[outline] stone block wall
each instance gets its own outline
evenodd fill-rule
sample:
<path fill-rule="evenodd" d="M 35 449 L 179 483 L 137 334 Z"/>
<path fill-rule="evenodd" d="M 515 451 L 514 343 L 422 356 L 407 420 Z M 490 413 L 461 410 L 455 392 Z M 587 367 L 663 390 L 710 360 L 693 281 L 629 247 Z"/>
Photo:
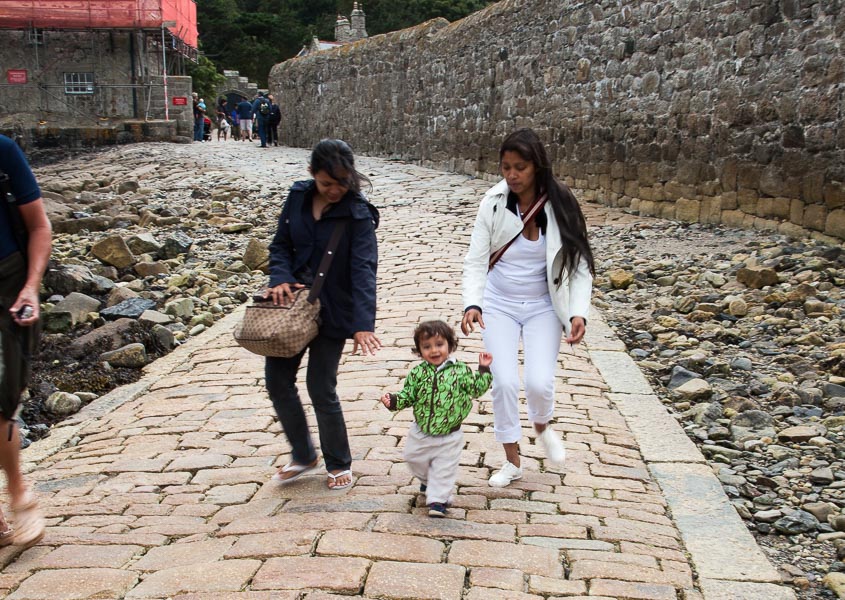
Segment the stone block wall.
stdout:
<path fill-rule="evenodd" d="M 143 118 L 150 90 L 147 84 L 150 78 L 161 74 L 161 56 L 147 48 L 149 38 L 141 33 L 120 30 L 108 31 L 86 31 L 40 30 L 37 39 L 27 30 L 1 30 L 0 35 L 0 59 L 2 84 L 6 84 L 7 70 L 27 70 L 27 84 L 0 85 L 0 113 L 7 115 L 19 113 L 36 113 L 46 120 L 75 120 L 84 125 L 96 124 L 97 118 Z M 93 93 L 68 93 L 65 84 L 65 73 L 93 74 Z"/>
<path fill-rule="evenodd" d="M 565 3 L 558 0 L 504 0 L 453 24 L 440 20 L 281 63 L 271 70 L 270 87 L 286 114 L 280 130 L 286 144 L 308 146 L 326 135 L 345 138 L 357 152 L 401 159 L 495 179 L 498 145 L 506 134 L 523 125 L 534 128 L 548 144 L 556 172 L 576 189 L 582 199 L 675 219 L 779 230 L 788 234 L 845 238 L 845 11 L 840 0 L 602 0 L 592 3 Z"/>

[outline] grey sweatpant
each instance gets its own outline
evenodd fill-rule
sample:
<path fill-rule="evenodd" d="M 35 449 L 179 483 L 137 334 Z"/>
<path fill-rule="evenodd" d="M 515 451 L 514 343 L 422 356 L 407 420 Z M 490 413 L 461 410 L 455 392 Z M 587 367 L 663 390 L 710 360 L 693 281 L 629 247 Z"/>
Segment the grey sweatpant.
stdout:
<path fill-rule="evenodd" d="M 417 424 L 413 423 L 410 427 L 404 450 L 404 457 L 407 462 L 412 473 L 423 483 L 427 485 L 426 503 L 448 503 L 451 497 L 457 476 L 461 450 L 464 444 L 464 438 L 462 430 L 440 436 L 433 436 L 423 433 Z"/>

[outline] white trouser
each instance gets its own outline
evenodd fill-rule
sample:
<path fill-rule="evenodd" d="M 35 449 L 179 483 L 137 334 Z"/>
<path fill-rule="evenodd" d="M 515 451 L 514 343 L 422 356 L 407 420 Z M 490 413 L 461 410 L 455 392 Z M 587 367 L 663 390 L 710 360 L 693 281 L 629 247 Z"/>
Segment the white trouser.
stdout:
<path fill-rule="evenodd" d="M 423 433 L 417 424 L 413 422 L 410 426 L 404 449 L 404 457 L 414 475 L 426 486 L 426 503 L 448 503 L 452 494 L 457 477 L 460 457 L 464 444 L 464 436 L 461 430 L 440 436 L 433 436 Z"/>
<path fill-rule="evenodd" d="M 520 381 L 518 367 L 518 355 L 520 336 L 523 344 L 525 391 L 530 423 L 547 424 L 554 414 L 554 382 L 563 328 L 548 295 L 540 299 L 528 301 L 505 300 L 486 293 L 483 317 L 485 325 L 483 336 L 486 349 L 493 357 L 491 368 L 493 379 L 492 397 L 493 401 L 495 439 L 501 443 L 517 443 L 521 437 L 519 402 Z"/>

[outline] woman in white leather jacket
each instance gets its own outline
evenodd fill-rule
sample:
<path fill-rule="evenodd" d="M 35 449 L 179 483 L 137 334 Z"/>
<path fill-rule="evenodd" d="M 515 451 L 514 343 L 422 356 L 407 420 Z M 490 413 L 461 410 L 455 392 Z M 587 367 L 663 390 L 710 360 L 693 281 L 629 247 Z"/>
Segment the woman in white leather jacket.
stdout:
<path fill-rule="evenodd" d="M 492 362 L 494 426 L 496 440 L 503 444 L 506 459 L 501 469 L 490 476 L 490 486 L 503 487 L 522 477 L 519 450 L 520 437 L 518 351 L 520 338 L 523 342 L 525 391 L 529 417 L 537 434 L 536 439 L 550 461 L 561 466 L 566 458 L 563 442 L 549 425 L 554 413 L 554 381 L 562 333 L 566 333 L 566 343 L 575 344 L 583 339 L 590 302 L 594 264 L 583 213 L 570 189 L 554 177 L 544 146 L 534 131 L 520 128 L 505 139 L 500 149 L 500 167 L 504 180 L 489 190 L 481 201 L 463 271 L 463 300 L 465 308 L 461 328 L 465 336 L 473 331 L 476 323 L 481 327 L 487 351 L 497 358 Z M 501 248 L 506 248 L 492 266 L 491 260 Z"/>

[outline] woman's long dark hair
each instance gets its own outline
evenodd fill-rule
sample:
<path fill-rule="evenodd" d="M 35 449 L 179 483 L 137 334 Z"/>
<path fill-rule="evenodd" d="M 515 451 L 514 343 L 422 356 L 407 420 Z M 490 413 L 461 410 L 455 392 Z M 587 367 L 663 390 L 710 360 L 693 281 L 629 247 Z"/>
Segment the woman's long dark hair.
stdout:
<path fill-rule="evenodd" d="M 354 156 L 351 147 L 341 139 L 323 139 L 314 146 L 310 159 L 311 175 L 315 175 L 322 170 L 335 180 L 346 183 L 352 191 L 360 193 L 362 182 L 365 182 L 370 189 L 372 185 L 368 178 L 355 169 Z M 346 171 L 347 177 L 341 177 L 337 174 Z"/>
<path fill-rule="evenodd" d="M 509 151 L 516 152 L 522 159 L 532 162 L 535 168 L 535 192 L 537 198 L 546 193 L 561 235 L 564 255 L 564 260 L 557 278 L 558 286 L 562 281 L 564 268 L 570 274 L 576 270 L 581 257 L 586 260 L 591 273 L 595 274 L 594 258 L 587 236 L 586 220 L 574 195 L 567 186 L 554 177 L 546 150 L 536 133 L 532 129 L 524 128 L 511 133 L 502 144 L 499 154 L 501 161 L 505 152 Z"/>

